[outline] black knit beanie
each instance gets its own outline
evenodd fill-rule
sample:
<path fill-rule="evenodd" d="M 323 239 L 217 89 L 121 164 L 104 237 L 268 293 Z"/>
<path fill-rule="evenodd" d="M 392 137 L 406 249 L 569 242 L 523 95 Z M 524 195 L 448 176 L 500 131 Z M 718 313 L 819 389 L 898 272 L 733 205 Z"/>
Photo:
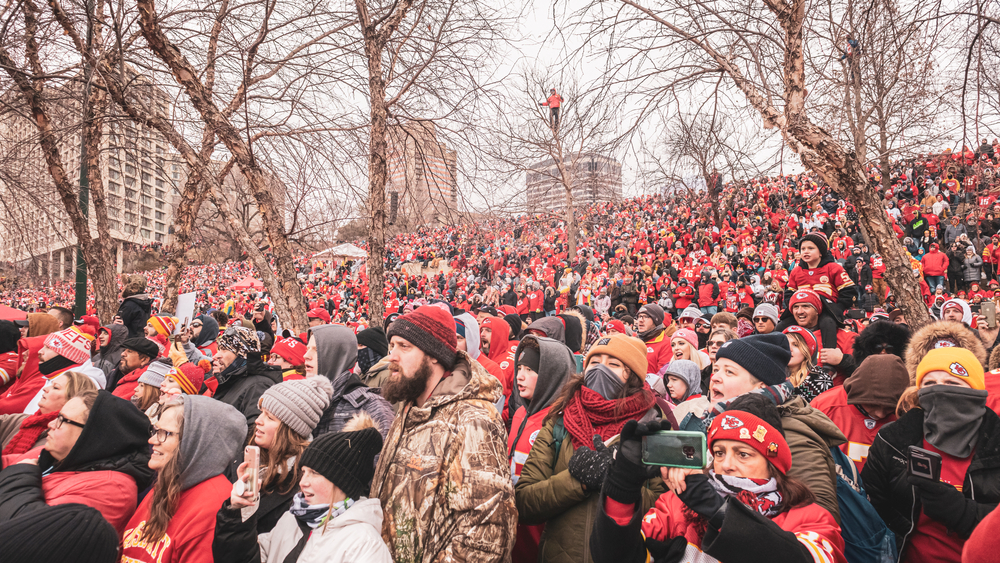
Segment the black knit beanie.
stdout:
<path fill-rule="evenodd" d="M 761 335 L 753 335 L 729 341 L 722 345 L 716 355 L 717 359 L 726 358 L 731 360 L 750 372 L 756 378 L 767 385 L 778 385 L 787 379 L 787 368 L 791 355 L 789 344 L 786 335 L 778 332 Z"/>
<path fill-rule="evenodd" d="M 514 314 L 508 314 L 503 317 L 503 319 L 509 326 L 511 330 L 509 340 L 516 340 L 522 329 L 522 323 L 519 316 Z"/>
<path fill-rule="evenodd" d="M 118 561 L 118 534 L 96 509 L 80 504 L 64 504 L 43 507 L 12 519 L 0 525 L 0 544 L 3 554 L 0 558 L 4 563 L 114 563 Z"/>
<path fill-rule="evenodd" d="M 327 433 L 314 440 L 303 452 L 301 465 L 317 472 L 329 480 L 353 500 L 369 496 L 370 484 L 375 472 L 375 457 L 380 453 L 383 443 L 381 434 L 375 428 L 365 428 L 354 432 Z"/>
<path fill-rule="evenodd" d="M 540 359 L 540 355 L 538 350 L 529 346 L 523 346 L 519 356 L 516 361 L 516 366 L 525 365 L 533 371 L 539 374 Z"/>
<path fill-rule="evenodd" d="M 380 357 L 384 357 L 388 355 L 388 342 L 383 328 L 379 327 L 372 327 L 358 332 L 357 337 L 358 344 L 366 347 L 377 353 Z"/>
<path fill-rule="evenodd" d="M 802 242 L 809 241 L 815 244 L 818 248 L 822 257 L 828 253 L 828 243 L 826 235 L 821 232 L 813 232 L 803 236 L 799 243 L 800 248 Z"/>

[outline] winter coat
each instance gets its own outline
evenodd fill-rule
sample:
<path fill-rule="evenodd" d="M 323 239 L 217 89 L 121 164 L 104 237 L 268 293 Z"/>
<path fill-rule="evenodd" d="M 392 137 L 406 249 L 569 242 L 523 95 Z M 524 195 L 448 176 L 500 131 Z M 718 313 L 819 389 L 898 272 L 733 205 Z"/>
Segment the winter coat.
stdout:
<path fill-rule="evenodd" d="M 121 355 L 123 350 L 122 345 L 128 337 L 128 329 L 124 325 L 116 324 L 106 326 L 110 333 L 109 343 L 105 346 L 101 347 L 100 351 L 92 357 L 92 362 L 94 366 L 100 369 L 108 376 L 119 366 Z"/>
<path fill-rule="evenodd" d="M 26 412 L 25 408 L 39 390 L 43 388 L 45 383 L 45 376 L 40 373 L 38 369 L 39 362 L 38 351 L 43 347 L 46 336 L 22 338 L 18 340 L 18 356 L 22 357 L 27 351 L 27 358 L 20 367 L 21 373 L 13 383 L 7 387 L 0 400 L 0 414 L 13 414 Z"/>
<path fill-rule="evenodd" d="M 671 491 L 658 498 L 654 508 L 645 514 L 635 511 L 628 525 L 620 526 L 601 507 L 593 541 L 596 563 L 630 563 L 634 561 L 646 561 L 644 538 L 667 543 L 677 537 L 686 540 L 683 561 L 715 561 L 749 563 L 780 561 L 784 563 L 846 563 L 841 529 L 828 512 L 815 504 L 796 507 L 769 518 L 756 513 L 734 498 L 726 499 L 726 515 L 720 531 L 703 531 L 704 523 Z"/>
<path fill-rule="evenodd" d="M 581 483 L 569 474 L 568 464 L 576 448 L 571 437 L 566 436 L 561 445 L 557 458 L 552 435 L 555 422 L 551 420 L 542 427 L 536 438 L 515 489 L 519 519 L 522 524 L 546 524 L 539 546 L 539 561 L 550 563 L 589 563 L 593 561 L 590 551 L 590 536 L 599 510 L 600 491 L 586 491 Z M 643 513 L 654 505 L 657 498 L 667 490 L 661 478 L 657 476 L 646 481 L 643 486 L 641 509 Z M 608 445 L 617 443 L 618 438 L 614 437 Z"/>
<path fill-rule="evenodd" d="M 221 401 L 234 407 L 245 415 L 249 432 L 253 429 L 255 422 L 261 411 L 258 406 L 258 402 L 262 394 L 273 385 L 282 382 L 283 378 L 280 367 L 273 366 L 263 363 L 259 355 L 251 354 L 247 359 L 246 365 L 229 376 L 224 383 L 219 384 L 213 395 L 214 399 Z"/>
<path fill-rule="evenodd" d="M 924 276 L 945 276 L 948 270 L 949 260 L 946 254 L 939 251 L 935 250 L 927 253 L 921 260 L 923 267 Z"/>
<path fill-rule="evenodd" d="M 945 338 L 955 340 L 959 347 L 970 350 L 984 367 L 989 365 L 988 360 L 989 356 L 983 343 L 974 330 L 968 328 L 961 323 L 950 321 L 936 321 L 926 325 L 914 333 L 907 344 L 904 361 L 910 377 L 911 385 L 915 385 L 916 370 L 921 360 L 928 352 L 934 348 L 937 342 Z"/>
<path fill-rule="evenodd" d="M 647 371 L 650 373 L 657 373 L 673 359 L 673 353 L 671 345 L 671 336 L 676 330 L 676 326 L 672 325 L 673 330 L 666 328 L 660 331 L 656 336 L 644 341 L 646 347 L 648 367 Z"/>
<path fill-rule="evenodd" d="M 709 281 L 704 281 L 698 286 L 697 291 L 698 296 L 697 301 L 699 307 L 708 307 L 717 305 L 720 293 L 720 289 L 718 283 L 713 280 L 707 280 Z"/>
<path fill-rule="evenodd" d="M 146 294 L 142 293 L 125 298 L 120 305 L 117 315 L 121 320 L 123 325 L 128 329 L 128 338 L 134 338 L 143 336 L 143 330 L 147 323 L 150 316 L 153 299 Z"/>
<path fill-rule="evenodd" d="M 309 538 L 295 563 L 392 563 L 391 555 L 380 534 L 383 520 L 382 510 L 378 499 L 366 499 L 359 500 L 346 511 L 323 526 L 311 531 Z M 256 535 L 256 513 L 243 522 L 239 510 L 227 509 L 228 500 L 219 514 L 216 526 L 215 563 L 231 562 L 236 563 L 282 563 L 303 536 L 303 531 L 294 515 L 286 511 L 270 533 Z M 227 550 L 219 550 L 220 541 L 231 533 L 233 541 L 226 542 Z"/>
<path fill-rule="evenodd" d="M 152 482 L 153 472 L 148 466 L 150 455 L 147 442 L 150 428 L 149 420 L 131 404 L 101 390 L 75 445 L 61 462 L 56 462 L 46 450 L 40 448 L 30 451 L 0 473 L 0 523 L 44 505 L 79 503 L 96 508 L 121 533 L 136 507 L 138 491 L 145 489 Z M 37 464 L 16 464 L 21 459 L 37 459 Z"/>
<path fill-rule="evenodd" d="M 480 365 L 471 361 L 465 352 L 460 351 L 452 374 L 442 379 L 423 406 L 407 402 L 391 427 L 374 474 L 371 497 L 380 499 L 384 514 L 382 535 L 396 563 L 426 563 L 452 561 L 499 562 L 508 560 L 513 545 L 517 515 L 506 453 L 506 434 L 500 414 L 494 407 L 501 393 L 501 384 Z"/>
<path fill-rule="evenodd" d="M 983 262 L 981 256 L 974 254 L 970 257 L 966 257 L 963 261 L 963 279 L 967 282 L 981 282 L 981 273 Z"/>
<path fill-rule="evenodd" d="M 968 231 L 965 225 L 961 223 L 957 225 L 953 225 L 950 223 L 945 227 L 944 236 L 945 245 L 950 247 L 951 244 L 956 241 L 958 237 L 964 234 L 968 235 Z"/>
<path fill-rule="evenodd" d="M 913 493 L 913 488 L 908 482 L 908 447 L 912 445 L 923 447 L 924 435 L 923 423 L 925 411 L 915 407 L 895 422 L 885 426 L 880 430 L 871 447 L 861 475 L 871 502 L 887 525 L 895 534 L 901 556 L 914 524 L 922 513 L 920 503 Z M 978 507 L 977 522 L 981 521 L 1000 501 L 1000 418 L 995 413 L 987 408 L 978 435 L 978 441 L 963 483 L 962 492 L 966 498 L 976 500 Z"/>

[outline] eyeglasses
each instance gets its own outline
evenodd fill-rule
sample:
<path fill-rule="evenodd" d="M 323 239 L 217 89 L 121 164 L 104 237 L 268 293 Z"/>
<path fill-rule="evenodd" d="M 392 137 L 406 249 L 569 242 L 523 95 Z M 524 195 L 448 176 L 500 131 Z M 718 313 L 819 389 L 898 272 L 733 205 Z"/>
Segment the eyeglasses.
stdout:
<path fill-rule="evenodd" d="M 60 413 L 54 420 L 54 428 L 59 430 L 64 423 L 68 423 L 82 429 L 86 426 L 84 424 L 71 420 L 65 417 Z"/>
<path fill-rule="evenodd" d="M 767 317 L 757 317 L 753 319 L 753 322 L 757 323 L 768 322 L 766 321 L 771 321 L 773 320 Z"/>
<path fill-rule="evenodd" d="M 726 341 L 714 341 L 711 340 L 707 341 L 707 347 L 721 347 L 722 345 L 726 343 Z"/>
<path fill-rule="evenodd" d="M 158 443 L 162 444 L 170 437 L 178 434 L 178 433 L 165 430 L 154 426 L 150 431 L 151 437 L 155 438 Z"/>
<path fill-rule="evenodd" d="M 652 320 L 652 319 L 649 315 L 642 313 L 644 314 L 640 314 L 635 317 L 635 320 L 644 319 Z"/>

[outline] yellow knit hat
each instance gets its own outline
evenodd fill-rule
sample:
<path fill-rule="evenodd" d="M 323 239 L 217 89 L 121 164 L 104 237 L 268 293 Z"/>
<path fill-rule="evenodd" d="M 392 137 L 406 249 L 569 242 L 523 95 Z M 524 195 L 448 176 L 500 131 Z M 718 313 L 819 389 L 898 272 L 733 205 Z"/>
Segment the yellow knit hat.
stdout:
<path fill-rule="evenodd" d="M 634 373 L 644 380 L 647 374 L 648 365 L 646 345 L 641 340 L 621 334 L 613 334 L 609 336 L 600 337 L 590 349 L 586 355 L 583 365 L 585 371 L 591 357 L 601 354 L 606 354 L 616 358 L 626 365 Z"/>
<path fill-rule="evenodd" d="M 984 368 L 974 354 L 969 349 L 954 347 L 944 347 L 931 350 L 921 360 L 916 371 L 916 384 L 919 389 L 925 374 L 935 371 L 942 371 L 964 380 L 974 389 L 985 390 Z"/>

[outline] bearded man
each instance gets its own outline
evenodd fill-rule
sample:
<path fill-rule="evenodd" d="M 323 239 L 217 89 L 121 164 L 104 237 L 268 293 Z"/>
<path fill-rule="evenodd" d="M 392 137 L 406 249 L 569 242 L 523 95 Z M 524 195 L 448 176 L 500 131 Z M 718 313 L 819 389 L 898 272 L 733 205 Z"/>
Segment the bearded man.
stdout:
<path fill-rule="evenodd" d="M 382 536 L 397 562 L 420 563 L 444 560 L 497 562 L 509 560 L 517 522 L 512 482 L 506 455 L 506 435 L 500 414 L 494 405 L 502 395 L 501 383 L 465 352 L 457 350 L 456 322 L 444 309 L 431 304 L 396 319 L 389 328 L 388 378 L 383 382 L 382 393 L 389 402 L 403 404 L 385 442 L 372 483 L 371 497 L 380 499 L 384 515 Z"/>

